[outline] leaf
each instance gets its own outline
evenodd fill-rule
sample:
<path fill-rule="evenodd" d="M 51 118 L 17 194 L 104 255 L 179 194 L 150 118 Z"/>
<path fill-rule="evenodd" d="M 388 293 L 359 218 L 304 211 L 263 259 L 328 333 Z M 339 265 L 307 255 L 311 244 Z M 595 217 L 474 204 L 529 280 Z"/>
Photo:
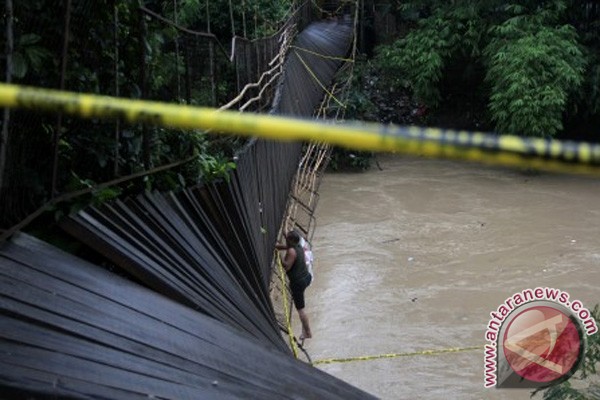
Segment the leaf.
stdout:
<path fill-rule="evenodd" d="M 52 54 L 46 49 L 42 47 L 38 46 L 29 46 L 24 49 L 25 55 L 28 60 L 30 65 L 32 66 L 34 70 L 40 70 L 44 65 L 47 60 L 52 58 Z"/>
<path fill-rule="evenodd" d="M 28 33 L 30 34 L 23 34 L 20 38 L 18 42 L 20 46 L 29 46 L 38 43 L 41 39 L 42 38 L 38 35 L 33 33 Z"/>
<path fill-rule="evenodd" d="M 28 71 L 28 67 L 27 63 L 25 59 L 21 53 L 16 52 L 14 53 L 13 54 L 13 68 L 12 72 L 13 76 L 20 79 L 24 77 L 27 73 Z"/>
<path fill-rule="evenodd" d="M 109 188 L 104 188 L 93 192 L 93 202 L 95 205 L 99 205 L 103 203 L 116 198 L 121 194 L 121 190 L 119 188 L 107 187 Z"/>

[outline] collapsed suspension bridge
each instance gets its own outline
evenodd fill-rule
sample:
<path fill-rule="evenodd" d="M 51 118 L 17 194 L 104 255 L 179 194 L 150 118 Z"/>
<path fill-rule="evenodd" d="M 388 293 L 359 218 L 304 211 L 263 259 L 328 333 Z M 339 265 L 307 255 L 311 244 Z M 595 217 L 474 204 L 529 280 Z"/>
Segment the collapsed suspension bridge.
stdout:
<path fill-rule="evenodd" d="M 258 139 L 250 141 L 239 154 L 229 179 L 176 192 L 155 192 L 86 208 L 61 220 L 62 228 L 119 269 L 124 278 L 24 234 L 6 229 L 0 251 L 0 383 L 3 396 L 15 397 L 32 396 L 128 398 L 280 398 L 284 397 L 341 398 L 369 398 L 365 393 L 290 356 L 271 298 L 273 249 L 286 213 L 294 217 L 293 225 L 311 229 L 300 220 L 311 214 L 287 213 L 288 195 L 293 181 L 298 188 L 310 188 L 303 205 L 314 208 L 315 179 L 295 178 L 302 152 L 302 144 Z M 323 86 L 327 86 L 352 47 L 352 20 L 315 22 L 302 31 L 293 42 L 295 51 L 288 52 L 295 29 L 302 26 L 303 9 L 299 9 L 269 45 L 255 47 L 268 52 L 254 60 L 264 60 L 261 69 L 250 73 L 256 84 L 239 73 L 240 93 L 228 106 L 264 108 L 265 100 L 271 97 L 270 113 L 310 117 L 323 98 Z M 313 156 L 301 159 L 304 164 L 323 163 L 321 152 L 312 151 Z M 181 92 L 193 93 L 192 75 L 181 81 Z M 185 32 L 185 45 L 198 46 L 199 36 Z M 55 197 L 38 209 L 38 214 L 70 195 Z M 249 71 L 240 59 L 236 64 L 239 71 Z M 244 55 L 237 47 L 246 43 L 238 39 L 235 50 Z M 295 193 L 299 202 L 304 190 Z"/>
<path fill-rule="evenodd" d="M 63 229 L 121 269 L 129 279 L 125 279 L 24 234 L 6 230 L 0 250 L 0 384 L 9 396 L 41 395 L 66 397 L 157 398 L 239 397 L 268 398 L 296 397 L 335 398 L 366 398 L 370 395 L 290 357 L 290 349 L 281 333 L 281 324 L 272 303 L 273 249 L 281 228 L 300 227 L 307 236 L 314 227 L 311 211 L 316 207 L 318 178 L 310 175 L 324 166 L 327 154 L 309 147 L 302 159 L 302 144 L 288 140 L 321 140 L 357 148 L 460 158 L 598 174 L 599 146 L 470 133 L 372 125 L 335 125 L 271 116 L 258 116 L 175 105 L 81 95 L 1 85 L 0 102 L 5 106 L 60 111 L 90 118 L 117 117 L 125 120 L 262 136 L 249 142 L 237 157 L 237 166 L 228 181 L 190 188 L 177 192 L 153 192 L 84 209 L 60 221 Z M 293 44 L 282 34 L 287 59 L 278 71 L 269 62 L 258 79 L 265 82 L 271 70 L 279 82 L 270 108 L 271 114 L 311 117 L 333 77 L 352 48 L 353 21 L 349 18 L 312 23 L 302 31 Z M 325 103 L 338 102 L 335 91 L 329 91 Z M 61 199 L 54 199 L 39 210 L 44 210 Z M 296 174 L 311 165 L 309 173 Z M 301 208 L 309 211 L 303 216 L 297 214 Z"/>

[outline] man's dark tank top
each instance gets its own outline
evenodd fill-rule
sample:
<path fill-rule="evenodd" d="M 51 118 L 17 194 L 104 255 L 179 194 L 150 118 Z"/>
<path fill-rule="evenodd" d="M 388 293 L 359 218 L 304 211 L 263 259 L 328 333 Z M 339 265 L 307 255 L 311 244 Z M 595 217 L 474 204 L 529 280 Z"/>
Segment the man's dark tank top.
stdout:
<path fill-rule="evenodd" d="M 305 261 L 305 256 L 303 248 L 299 244 L 293 247 L 296 252 L 296 258 L 294 263 L 291 268 L 287 272 L 287 274 L 291 283 L 296 282 L 300 280 L 305 278 L 308 274 L 308 270 Z"/>

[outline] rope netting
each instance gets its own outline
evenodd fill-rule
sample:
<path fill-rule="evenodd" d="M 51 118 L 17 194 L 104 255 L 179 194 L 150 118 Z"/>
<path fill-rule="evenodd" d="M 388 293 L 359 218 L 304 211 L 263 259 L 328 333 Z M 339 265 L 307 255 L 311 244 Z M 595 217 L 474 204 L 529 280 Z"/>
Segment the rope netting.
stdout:
<path fill-rule="evenodd" d="M 51 6 L 43 1 L 31 3 L 8 1 L 12 8 L 2 27 L 8 34 L 5 43 L 7 63 L 0 63 L 0 71 L 7 81 L 25 85 L 132 98 L 137 98 L 255 112 L 267 112 L 271 107 L 287 49 L 295 34 L 314 18 L 310 2 L 305 2 L 292 9 L 277 31 L 269 36 L 252 40 L 235 35 L 227 45 L 213 33 L 192 30 L 178 24 L 175 10 L 162 9 L 153 3 L 141 7 L 142 2 L 117 1 L 102 5 L 68 0 Z M 190 138 L 182 138 L 177 129 L 167 129 L 147 124 L 129 124 L 123 121 L 85 120 L 59 114 L 42 114 L 6 109 L 2 121 L 2 150 L 6 155 L 0 168 L 0 231 L 5 230 L 28 217 L 42 205 L 65 194 L 108 181 L 170 165 L 168 175 L 154 186 L 160 189 L 193 175 L 190 163 L 198 163 L 194 156 L 202 139 L 202 131 Z M 143 190 L 153 178 L 141 176 L 122 190 Z M 212 137 L 214 150 L 227 158 L 229 150 Z"/>

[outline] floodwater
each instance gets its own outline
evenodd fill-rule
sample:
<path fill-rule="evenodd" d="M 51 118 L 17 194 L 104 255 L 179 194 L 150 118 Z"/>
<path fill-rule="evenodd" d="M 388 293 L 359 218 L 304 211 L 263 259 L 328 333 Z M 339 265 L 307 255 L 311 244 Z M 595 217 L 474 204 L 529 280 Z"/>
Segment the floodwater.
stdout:
<path fill-rule="evenodd" d="M 315 281 L 305 294 L 314 337 L 305 344 L 313 360 L 485 345 L 484 333 L 491 314 L 512 294 L 524 289 L 545 286 L 562 289 L 591 309 L 600 299 L 600 179 L 542 173 L 528 174 L 512 169 L 485 167 L 477 164 L 386 155 L 378 158 L 383 171 L 374 168 L 366 173 L 327 173 L 322 183 L 313 246 L 315 257 Z M 464 352 L 329 364 L 321 364 L 317 367 L 383 399 L 529 399 L 529 390 L 483 389 L 483 349 Z"/>

